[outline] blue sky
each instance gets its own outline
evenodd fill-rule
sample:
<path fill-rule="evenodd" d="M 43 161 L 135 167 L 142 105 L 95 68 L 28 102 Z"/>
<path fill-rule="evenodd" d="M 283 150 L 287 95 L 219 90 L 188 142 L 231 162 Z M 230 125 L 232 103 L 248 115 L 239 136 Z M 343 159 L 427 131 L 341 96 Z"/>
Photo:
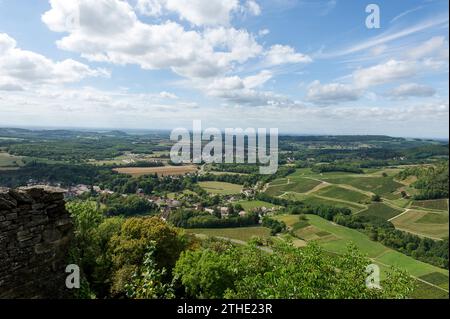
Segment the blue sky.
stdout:
<path fill-rule="evenodd" d="M 430 0 L 366 1 L 356 0 L 100 0 L 0 0 L 0 126 L 82 127 L 158 129 L 191 126 L 193 120 L 202 120 L 204 125 L 221 128 L 234 127 L 277 127 L 281 132 L 304 134 L 379 134 L 414 137 L 448 137 L 448 1 Z M 376 3 L 380 9 L 380 28 L 366 28 L 366 5 Z"/>

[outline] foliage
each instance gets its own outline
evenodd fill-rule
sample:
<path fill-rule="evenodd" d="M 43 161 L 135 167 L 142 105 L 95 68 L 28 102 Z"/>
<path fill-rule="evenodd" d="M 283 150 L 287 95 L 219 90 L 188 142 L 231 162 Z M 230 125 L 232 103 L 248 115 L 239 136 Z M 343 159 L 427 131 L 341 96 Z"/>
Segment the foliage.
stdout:
<path fill-rule="evenodd" d="M 127 298 L 140 299 L 170 299 L 175 297 L 173 286 L 169 283 L 163 282 L 167 274 L 166 268 L 158 269 L 156 263 L 153 258 L 153 255 L 155 251 L 155 245 L 151 245 L 148 249 L 148 251 L 145 255 L 142 267 L 134 273 L 131 279 L 131 283 L 125 285 Z"/>
<path fill-rule="evenodd" d="M 225 251 L 218 252 L 211 248 L 194 251 L 187 251 L 182 254 L 174 270 L 175 280 L 185 287 L 187 298 L 236 298 L 240 299 L 305 298 L 317 299 L 326 298 L 406 298 L 413 288 L 412 280 L 404 273 L 394 269 L 388 275 L 382 285 L 382 289 L 368 289 L 365 282 L 367 277 L 366 268 L 371 262 L 353 247 L 349 247 L 347 254 L 340 256 L 331 256 L 314 244 L 310 244 L 305 248 L 300 250 L 284 243 L 280 243 L 274 247 L 273 253 L 269 254 L 254 246 L 229 248 Z"/>

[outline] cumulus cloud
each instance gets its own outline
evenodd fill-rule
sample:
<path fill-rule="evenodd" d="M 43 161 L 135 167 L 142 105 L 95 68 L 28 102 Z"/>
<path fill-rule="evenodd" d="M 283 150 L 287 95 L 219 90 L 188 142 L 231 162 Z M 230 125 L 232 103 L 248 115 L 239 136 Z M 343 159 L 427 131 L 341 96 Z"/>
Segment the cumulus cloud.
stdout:
<path fill-rule="evenodd" d="M 161 24 L 147 24 L 139 20 L 132 8 L 128 3 L 116 0 L 75 0 L 70 2 L 62 0 L 51 0 L 51 9 L 43 15 L 42 19 L 52 30 L 70 33 L 57 42 L 58 48 L 79 53 L 84 57 L 92 61 L 106 62 L 123 65 L 128 64 L 138 64 L 144 69 L 169 69 L 182 76 L 190 78 L 216 76 L 230 69 L 235 62 L 242 63 L 253 57 L 259 56 L 263 49 L 256 41 L 253 36 L 245 30 L 239 30 L 227 27 L 209 28 L 204 31 L 187 30 L 181 25 L 175 22 L 167 21 Z M 77 28 L 65 27 L 65 21 L 74 15 L 79 15 L 79 24 Z M 178 5 L 188 4 L 184 1 L 177 1 Z M 202 1 L 203 6 L 209 7 L 206 3 Z M 78 4 L 78 8 L 73 6 L 74 2 Z"/>
<path fill-rule="evenodd" d="M 353 75 L 354 83 L 362 87 L 368 87 L 376 85 L 380 85 L 394 81 L 412 77 L 416 75 L 417 71 L 417 64 L 413 61 L 401 61 L 392 59 L 385 63 L 379 64 L 371 67 L 360 69 L 354 72 Z"/>
<path fill-rule="evenodd" d="M 362 94 L 362 90 L 356 88 L 351 85 L 337 83 L 321 84 L 320 81 L 315 81 L 309 85 L 306 96 L 306 100 L 312 102 L 319 104 L 335 104 L 344 102 L 355 101 L 359 99 Z"/>
<path fill-rule="evenodd" d="M 22 85 L 35 85 L 59 83 L 68 83 L 77 82 L 87 77 L 110 76 L 107 71 L 100 69 L 92 69 L 87 65 L 71 59 L 67 59 L 62 61 L 54 61 L 34 52 L 25 50 L 18 48 L 15 40 L 5 33 L 0 33 L 0 83 L 3 89 L 15 90 L 22 89 Z"/>
<path fill-rule="evenodd" d="M 242 78 L 238 76 L 231 76 L 216 79 L 211 83 L 200 88 L 209 96 L 224 99 L 227 103 L 235 105 L 260 106 L 286 106 L 293 105 L 296 103 L 285 96 L 269 91 L 265 91 L 258 89 L 273 77 L 273 73 L 267 70 L 263 70 L 257 74 Z"/>
<path fill-rule="evenodd" d="M 399 99 L 411 97 L 429 97 L 435 95 L 436 92 L 434 88 L 425 85 L 421 85 L 416 83 L 407 83 L 399 86 L 391 90 L 386 95 L 392 98 L 399 98 Z"/>
<path fill-rule="evenodd" d="M 283 64 L 296 63 L 307 63 L 312 62 L 312 58 L 307 55 L 301 53 L 297 53 L 294 48 L 286 45 L 277 45 L 270 46 L 270 48 L 266 54 L 266 61 L 269 65 L 274 66 Z"/>
<path fill-rule="evenodd" d="M 234 13 L 244 12 L 253 15 L 260 15 L 261 9 L 257 2 L 253 0 L 249 0 L 241 3 L 239 0 L 210 0 L 206 1 L 200 0 L 138 0 L 136 7 L 139 14 L 157 17 L 164 15 L 166 13 L 174 13 L 178 15 L 181 20 L 187 21 L 195 26 L 229 26 Z"/>

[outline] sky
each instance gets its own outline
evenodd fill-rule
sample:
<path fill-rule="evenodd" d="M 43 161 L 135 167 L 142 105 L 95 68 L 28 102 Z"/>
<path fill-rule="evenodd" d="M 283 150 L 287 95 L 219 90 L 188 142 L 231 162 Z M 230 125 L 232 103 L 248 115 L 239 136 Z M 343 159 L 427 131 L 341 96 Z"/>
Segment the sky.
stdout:
<path fill-rule="evenodd" d="M 0 127 L 54 127 L 132 129 L 170 129 L 178 127 L 191 128 L 194 120 L 202 120 L 202 127 L 231 128 L 278 128 L 281 133 L 310 134 L 377 134 L 408 137 L 449 138 L 449 95 L 448 86 L 449 54 L 449 9 L 447 0 L 351 0 L 48 0 L 0 0 Z M 368 28 L 366 7 L 373 3 L 379 7 L 379 28 Z"/>

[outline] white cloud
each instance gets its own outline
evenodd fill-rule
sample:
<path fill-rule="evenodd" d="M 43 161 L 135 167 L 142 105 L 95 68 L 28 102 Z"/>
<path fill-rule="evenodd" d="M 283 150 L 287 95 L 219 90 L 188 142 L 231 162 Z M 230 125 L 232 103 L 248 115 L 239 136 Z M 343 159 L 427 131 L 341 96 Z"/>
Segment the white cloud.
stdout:
<path fill-rule="evenodd" d="M 353 73 L 353 77 L 355 85 L 362 87 L 366 87 L 388 83 L 394 81 L 412 77 L 416 74 L 417 70 L 417 66 L 415 62 L 411 61 L 407 61 L 389 60 L 388 62 L 370 67 L 362 69 L 357 70 Z"/>
<path fill-rule="evenodd" d="M 0 82 L 3 88 L 18 89 L 25 85 L 38 85 L 56 83 L 66 83 L 77 82 L 87 77 L 110 76 L 107 71 L 100 69 L 92 69 L 87 65 L 71 59 L 67 59 L 62 61 L 53 61 L 40 54 L 18 48 L 16 41 L 5 33 L 0 33 Z"/>
<path fill-rule="evenodd" d="M 262 48 L 256 41 L 253 36 L 246 31 L 223 27 L 211 29 L 207 29 L 203 32 L 192 30 L 188 31 L 181 25 L 175 22 L 168 21 L 161 24 L 148 24 L 140 21 L 129 4 L 118 0 L 78 0 L 70 1 L 72 5 L 66 5 L 67 1 L 61 0 L 51 0 L 52 8 L 43 15 L 43 21 L 53 30 L 70 32 L 56 43 L 59 48 L 79 53 L 84 57 L 92 61 L 100 61 L 123 65 L 128 64 L 138 64 L 144 69 L 170 69 L 180 75 L 190 78 L 196 78 L 213 77 L 230 70 L 235 62 L 242 63 L 253 57 L 257 56 L 262 52 Z M 79 3 L 79 19 L 80 23 L 77 28 L 64 28 L 64 21 L 76 13 L 72 3 Z M 178 6 L 187 5 L 186 1 L 179 1 Z M 207 5 L 202 1 L 203 5 L 207 7 L 214 4 Z"/>
<path fill-rule="evenodd" d="M 262 29 L 258 31 L 258 35 L 261 37 L 265 36 L 269 34 L 270 34 L 270 30 L 268 29 Z"/>
<path fill-rule="evenodd" d="M 432 19 L 425 20 L 401 30 L 394 28 L 389 29 L 385 32 L 379 35 L 358 43 L 350 45 L 347 47 L 340 50 L 336 50 L 333 52 L 318 55 L 323 58 L 332 58 L 340 56 L 343 56 L 371 49 L 378 46 L 386 44 L 391 42 L 405 37 L 410 36 L 419 32 L 443 26 L 448 25 L 448 14 L 444 15 L 446 14 L 437 16 Z"/>
<path fill-rule="evenodd" d="M 253 15 L 257 16 L 261 14 L 261 9 L 259 5 L 256 1 L 252 0 L 248 0 L 246 3 L 246 7 L 249 12 Z"/>
<path fill-rule="evenodd" d="M 434 88 L 425 85 L 421 85 L 416 83 L 407 83 L 399 86 L 393 89 L 387 93 L 387 95 L 393 98 L 397 98 L 418 97 L 429 97 L 435 95 L 436 92 Z"/>
<path fill-rule="evenodd" d="M 407 56 L 412 59 L 418 59 L 429 56 L 435 56 L 442 59 L 448 59 L 448 51 L 449 53 L 448 45 L 448 41 L 442 36 L 436 36 L 423 43 L 419 46 L 415 47 L 408 51 Z"/>
<path fill-rule="evenodd" d="M 137 11 L 141 14 L 143 15 L 152 16 L 158 16 L 162 15 L 163 11 L 164 2 L 160 0 L 138 0 L 136 6 Z"/>
<path fill-rule="evenodd" d="M 176 94 L 164 91 L 163 91 L 159 93 L 159 95 L 161 98 L 170 99 L 178 99 L 178 96 Z"/>
<path fill-rule="evenodd" d="M 362 94 L 362 90 L 356 88 L 350 85 L 335 83 L 326 84 L 322 85 L 319 81 L 313 81 L 308 88 L 306 96 L 306 100 L 318 104 L 335 104 L 343 102 L 355 101 L 359 99 Z"/>
<path fill-rule="evenodd" d="M 300 53 L 295 52 L 295 49 L 289 46 L 285 45 L 278 45 L 278 44 L 270 47 L 269 51 L 266 54 L 266 62 L 270 65 L 274 66 L 277 65 L 295 63 L 307 63 L 312 62 L 312 59 L 307 55 Z"/>
<path fill-rule="evenodd" d="M 239 0 L 210 0 L 206 1 L 202 0 L 138 0 L 136 7 L 137 11 L 141 14 L 156 17 L 162 16 L 167 13 L 176 13 L 180 19 L 188 22 L 195 26 L 229 26 L 233 15 L 240 12 L 247 13 L 254 15 L 260 15 L 261 9 L 257 2 L 253 0 L 249 0 L 241 4 Z"/>
<path fill-rule="evenodd" d="M 218 78 L 208 85 L 200 84 L 200 89 L 204 91 L 209 96 L 223 99 L 229 104 L 237 105 L 260 106 L 286 106 L 293 105 L 296 103 L 284 96 L 270 91 L 265 91 L 258 89 L 274 76 L 271 71 L 264 70 L 256 74 L 242 78 L 238 76 L 234 76 Z"/>

